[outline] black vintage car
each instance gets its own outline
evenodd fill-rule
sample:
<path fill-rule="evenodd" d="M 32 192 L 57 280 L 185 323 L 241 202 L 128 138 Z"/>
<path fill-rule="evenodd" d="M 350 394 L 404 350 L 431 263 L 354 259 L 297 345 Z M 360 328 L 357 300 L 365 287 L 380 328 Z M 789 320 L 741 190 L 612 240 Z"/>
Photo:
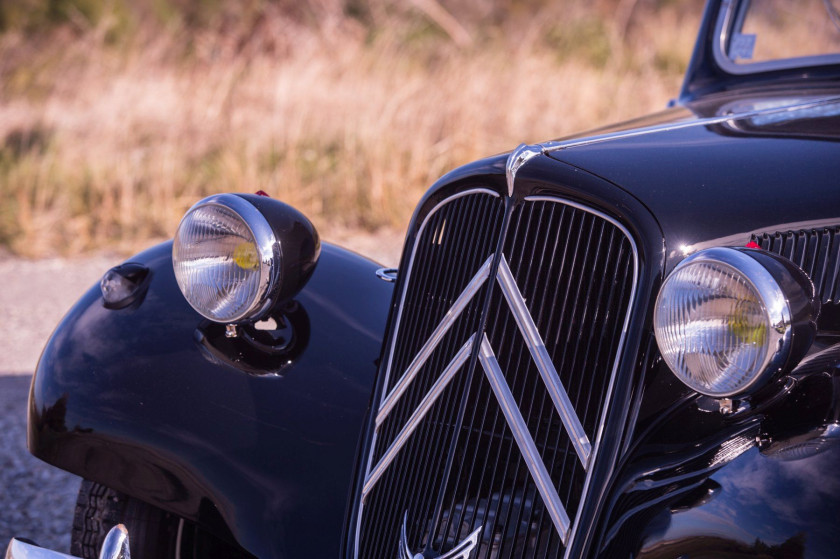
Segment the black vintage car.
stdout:
<path fill-rule="evenodd" d="M 382 559 L 611 558 L 819 558 L 840 556 L 840 82 L 840 23 L 837 1 L 711 0 L 708 5 L 682 92 L 673 107 L 659 114 L 578 136 L 521 148 L 456 169 L 432 186 L 413 215 L 399 269 L 390 271 L 345 250 L 323 243 L 304 215 L 264 195 L 223 194 L 200 201 L 186 214 L 173 241 L 150 249 L 111 271 L 71 310 L 48 343 L 33 380 L 29 411 L 28 447 L 37 458 L 84 477 L 72 531 L 72 554 L 95 558 L 110 527 L 102 557 L 125 556 L 126 526 L 135 558 L 225 557 Z M 67 557 L 13 539 L 7 557 Z M 798 40 L 779 36 L 787 28 L 805 31 Z"/>

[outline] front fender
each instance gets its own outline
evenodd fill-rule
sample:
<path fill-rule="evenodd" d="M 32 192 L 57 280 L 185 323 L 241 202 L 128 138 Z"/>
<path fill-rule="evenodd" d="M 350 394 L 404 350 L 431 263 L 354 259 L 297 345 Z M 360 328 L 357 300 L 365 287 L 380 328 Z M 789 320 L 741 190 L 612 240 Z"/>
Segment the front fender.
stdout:
<path fill-rule="evenodd" d="M 233 360 L 220 359 L 201 342 L 200 327 L 207 324 L 187 303 L 176 285 L 171 263 L 171 243 L 164 243 L 131 259 L 151 269 L 151 280 L 143 301 L 121 310 L 106 309 L 97 286 L 88 291 L 63 320 L 45 348 L 34 377 L 30 397 L 28 443 L 31 453 L 48 463 L 232 535 L 248 551 L 260 557 L 337 557 L 363 418 L 368 407 L 393 287 L 375 276 L 377 265 L 345 250 L 325 244 L 314 275 L 295 301 L 308 318 L 308 338 L 289 360 L 267 374 Z"/>

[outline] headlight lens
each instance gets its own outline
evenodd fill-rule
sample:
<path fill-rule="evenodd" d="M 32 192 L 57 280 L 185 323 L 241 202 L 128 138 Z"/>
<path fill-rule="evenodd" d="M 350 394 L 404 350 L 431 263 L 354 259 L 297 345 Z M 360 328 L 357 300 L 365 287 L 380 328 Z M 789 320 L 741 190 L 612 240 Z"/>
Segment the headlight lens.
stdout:
<path fill-rule="evenodd" d="M 682 381 L 697 392 L 716 397 L 725 397 L 743 393 L 762 384 L 762 380 L 778 371 L 790 353 L 792 332 L 791 312 L 786 295 L 772 274 L 753 258 L 736 249 L 715 248 L 699 252 L 680 263 L 664 283 L 657 299 L 654 316 L 654 330 L 659 347 L 665 361 Z"/>
<path fill-rule="evenodd" d="M 251 317 L 258 313 L 265 300 L 267 293 L 275 288 L 277 263 L 280 254 L 279 247 L 271 228 L 261 213 L 244 199 L 234 195 L 226 194 L 207 198 L 191 208 L 182 220 L 176 233 L 173 246 L 173 263 L 176 278 L 180 288 L 190 305 L 204 317 L 217 322 L 234 323 Z"/>

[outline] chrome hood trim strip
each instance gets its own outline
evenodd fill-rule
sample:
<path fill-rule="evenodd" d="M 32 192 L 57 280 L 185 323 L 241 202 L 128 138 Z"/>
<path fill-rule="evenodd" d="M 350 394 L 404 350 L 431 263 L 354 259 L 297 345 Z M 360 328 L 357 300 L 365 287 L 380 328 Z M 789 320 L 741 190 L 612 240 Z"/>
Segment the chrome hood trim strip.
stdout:
<path fill-rule="evenodd" d="M 546 154 L 564 150 L 624 139 L 645 136 L 652 134 L 739 121 L 762 116 L 778 115 L 840 103 L 840 96 L 831 96 L 808 102 L 754 110 L 736 114 L 728 114 L 720 116 L 700 118 L 640 128 L 564 141 L 550 141 L 539 144 L 542 148 L 542 152 Z"/>

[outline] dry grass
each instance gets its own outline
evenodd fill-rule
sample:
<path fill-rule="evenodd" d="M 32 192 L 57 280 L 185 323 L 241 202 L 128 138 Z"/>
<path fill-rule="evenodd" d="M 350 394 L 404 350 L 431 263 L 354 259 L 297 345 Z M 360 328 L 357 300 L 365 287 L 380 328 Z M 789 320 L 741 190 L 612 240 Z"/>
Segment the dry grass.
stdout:
<path fill-rule="evenodd" d="M 455 41 L 418 8 L 384 1 L 351 4 L 361 17 L 337 0 L 311 0 L 304 10 L 276 4 L 260 5 L 257 17 L 243 23 L 221 10 L 212 24 L 188 31 L 182 22 L 159 24 L 140 14 L 115 42 L 120 19 L 106 15 L 93 24 L 75 21 L 35 35 L 8 31 L 0 37 L 0 201 L 0 243 L 23 255 L 67 254 L 103 247 L 130 250 L 152 239 L 170 236 L 184 210 L 201 197 L 215 192 L 264 190 L 310 214 L 324 237 L 351 228 L 402 230 L 423 190 L 445 171 L 479 157 L 660 108 L 677 93 L 698 24 L 698 7 L 671 2 L 654 10 L 653 2 L 610 2 L 549 8 L 535 1 L 522 10 L 521 4 L 450 2 L 442 3 L 469 36 Z M 634 7 L 627 24 L 621 10 Z"/>

